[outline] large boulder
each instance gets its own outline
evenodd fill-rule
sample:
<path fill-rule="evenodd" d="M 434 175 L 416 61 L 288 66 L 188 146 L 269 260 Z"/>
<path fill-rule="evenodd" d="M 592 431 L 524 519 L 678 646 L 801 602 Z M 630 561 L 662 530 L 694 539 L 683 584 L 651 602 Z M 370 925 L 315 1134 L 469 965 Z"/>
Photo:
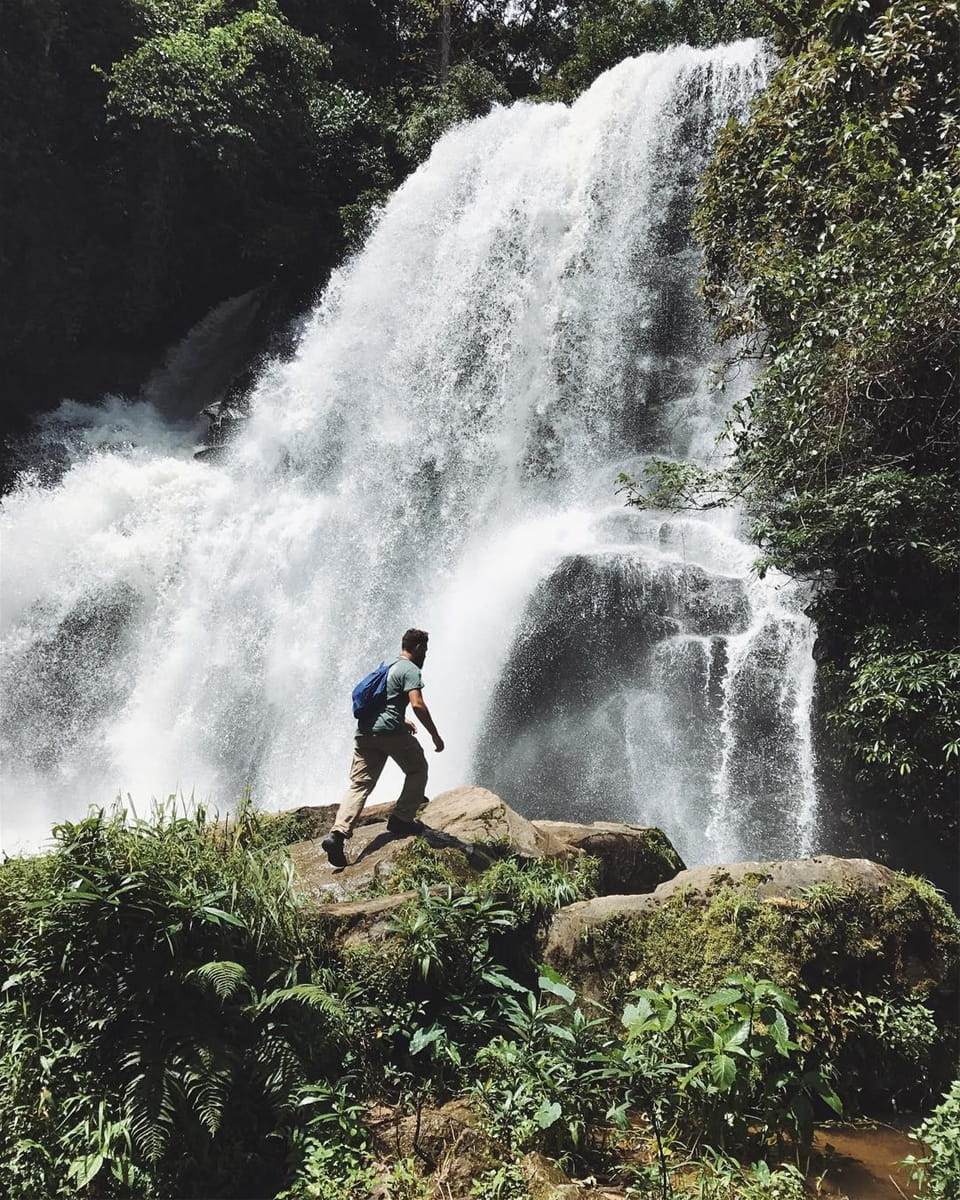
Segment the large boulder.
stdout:
<path fill-rule="evenodd" d="M 596 820 L 589 825 L 547 820 L 535 820 L 531 823 L 539 830 L 578 851 L 597 858 L 600 862 L 600 875 L 598 889 L 599 895 L 623 895 L 649 892 L 684 869 L 684 864 L 664 833 L 656 828 Z"/>
<path fill-rule="evenodd" d="M 628 989 L 665 980 L 710 989 L 731 972 L 745 971 L 772 979 L 787 989 L 813 992 L 827 988 L 866 995 L 894 995 L 920 1001 L 954 1021 L 960 960 L 960 922 L 943 898 L 929 885 L 868 861 L 821 856 L 783 862 L 749 862 L 697 868 L 682 872 L 647 895 L 597 898 L 560 909 L 541 938 L 542 958 L 587 995 L 617 1006 Z"/>
<path fill-rule="evenodd" d="M 758 897 L 774 900 L 809 899 L 811 890 L 830 886 L 842 889 L 853 889 L 875 896 L 896 883 L 898 874 L 887 867 L 865 859 L 849 859 L 826 855 L 800 859 L 765 862 L 750 861 L 728 864 L 714 864 L 683 870 L 656 887 L 654 893 L 657 903 L 663 903 L 672 896 L 682 892 L 685 896 L 707 898 L 725 886 L 747 886 Z"/>
<path fill-rule="evenodd" d="M 464 878 L 488 868 L 496 857 L 510 855 L 522 858 L 565 857 L 579 852 L 515 812 L 493 793 L 483 788 L 465 786 L 445 792 L 430 801 L 420 813 L 423 831 L 419 839 L 455 863 L 454 873 Z M 372 891 L 396 890 L 391 883 L 399 858 L 410 845 L 410 838 L 390 834 L 385 823 L 392 806 L 381 806 L 366 813 L 346 844 L 347 868 L 332 868 L 321 845 L 322 835 L 311 836 L 292 843 L 287 849 L 294 867 L 295 888 L 308 900 L 344 901 Z M 333 817 L 326 809 L 311 809 L 287 815 L 294 819 L 293 828 L 329 831 Z"/>
<path fill-rule="evenodd" d="M 561 857 L 570 853 L 569 848 L 540 823 L 531 822 L 513 810 L 491 791 L 481 787 L 464 786 L 444 792 L 429 802 L 421 814 L 421 819 L 430 826 L 466 842 L 508 849 L 510 853 L 522 858 Z"/>

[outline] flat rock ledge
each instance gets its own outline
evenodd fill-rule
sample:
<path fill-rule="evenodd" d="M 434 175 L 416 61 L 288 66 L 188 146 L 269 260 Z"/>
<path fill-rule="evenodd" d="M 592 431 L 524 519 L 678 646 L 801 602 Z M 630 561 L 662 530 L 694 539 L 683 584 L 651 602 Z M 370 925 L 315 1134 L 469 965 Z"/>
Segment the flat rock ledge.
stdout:
<path fill-rule="evenodd" d="M 425 829 L 422 840 L 440 852 L 459 852 L 459 866 L 467 872 L 482 872 L 498 857 L 510 856 L 524 859 L 561 858 L 587 854 L 597 857 L 601 862 L 600 892 L 649 891 L 681 870 L 682 862 L 662 830 L 602 821 L 587 825 L 524 818 L 491 791 L 480 787 L 464 786 L 437 795 L 419 814 Z M 385 823 L 394 806 L 380 805 L 367 808 L 346 847 L 348 866 L 340 870 L 331 867 L 320 843 L 333 824 L 335 806 L 301 809 L 279 816 L 288 822 L 296 839 L 289 847 L 297 890 L 307 898 L 328 903 L 350 900 L 359 893 L 372 890 L 389 891 L 398 856 L 410 845 L 410 839 L 389 834 Z"/>

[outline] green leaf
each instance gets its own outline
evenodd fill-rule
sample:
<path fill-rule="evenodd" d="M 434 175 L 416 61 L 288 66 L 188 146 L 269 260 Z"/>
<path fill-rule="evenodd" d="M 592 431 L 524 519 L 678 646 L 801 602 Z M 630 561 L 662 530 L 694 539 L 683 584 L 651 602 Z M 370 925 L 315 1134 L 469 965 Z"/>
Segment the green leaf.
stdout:
<path fill-rule="evenodd" d="M 562 1110 L 561 1105 L 557 1102 L 551 1102 L 544 1099 L 535 1113 L 533 1118 L 540 1128 L 546 1129 L 553 1125 L 562 1115 Z"/>
<path fill-rule="evenodd" d="M 701 1003 L 703 1007 L 710 1009 L 719 1009 L 724 1008 L 744 998 L 741 991 L 735 988 L 720 988 L 703 999 Z"/>
<path fill-rule="evenodd" d="M 710 1074 L 720 1091 L 728 1091 L 735 1079 L 737 1074 L 735 1060 L 727 1055 L 722 1053 L 715 1056 L 710 1063 Z"/>
<path fill-rule="evenodd" d="M 78 1188 L 85 1188 L 93 1180 L 103 1167 L 105 1160 L 103 1153 L 87 1154 L 71 1162 L 67 1173 L 69 1178 L 73 1178 Z"/>
<path fill-rule="evenodd" d="M 557 996 L 569 1004 L 573 1003 L 576 998 L 576 993 L 562 978 L 559 974 L 544 965 L 538 978 L 538 985 L 541 990 Z"/>
<path fill-rule="evenodd" d="M 526 993 L 530 990 L 505 973 L 493 969 L 489 969 L 481 972 L 481 979 L 495 987 L 512 991 L 518 993 Z"/>
<path fill-rule="evenodd" d="M 242 928 L 246 928 L 246 923 L 240 918 L 233 914 L 211 905 L 201 905 L 199 911 L 216 923 L 224 922 Z"/>
<path fill-rule="evenodd" d="M 421 1028 L 416 1031 L 410 1040 L 409 1049 L 411 1054 L 416 1055 L 428 1046 L 435 1043 L 445 1035 L 442 1027 L 436 1024 L 427 1029 Z"/>

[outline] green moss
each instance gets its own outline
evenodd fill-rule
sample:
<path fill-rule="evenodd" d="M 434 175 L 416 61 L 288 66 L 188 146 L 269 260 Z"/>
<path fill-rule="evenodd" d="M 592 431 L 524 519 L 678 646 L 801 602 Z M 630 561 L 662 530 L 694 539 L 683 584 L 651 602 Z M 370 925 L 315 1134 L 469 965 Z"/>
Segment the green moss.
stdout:
<path fill-rule="evenodd" d="M 680 871 L 685 869 L 685 865 L 664 832 L 658 828 L 651 828 L 644 831 L 641 840 L 645 853 L 645 863 L 649 863 L 651 868 L 658 871 L 662 868 L 663 879 L 670 879 Z"/>
<path fill-rule="evenodd" d="M 910 996 L 948 1012 L 956 996 L 956 971 L 960 958 L 960 922 L 942 896 L 925 881 L 903 876 L 876 895 L 829 884 L 810 889 L 799 899 L 760 898 L 751 887 L 724 882 L 707 897 L 682 892 L 635 918 L 611 921 L 589 934 L 591 956 L 610 971 L 605 988 L 611 997 L 632 981 L 666 979 L 699 988 L 713 987 L 730 970 L 761 972 L 787 987 L 799 986 L 811 991 L 827 986 L 842 986 L 876 993 L 892 985 Z"/>
<path fill-rule="evenodd" d="M 817 885 L 795 899 L 759 898 L 753 888 L 724 882 L 708 896 L 681 891 L 659 906 L 632 917 L 615 918 L 585 934 L 580 950 L 592 960 L 591 973 L 603 981 L 603 999 L 616 1011 L 630 988 L 668 981 L 702 990 L 714 988 L 730 973 L 744 971 L 769 978 L 799 997 L 818 1044 L 837 1066 L 846 1104 L 853 1111 L 920 1102 L 942 1083 L 957 1050 L 957 976 L 960 965 L 960 921 L 941 895 L 925 881 L 901 876 L 877 894 L 831 884 Z"/>
<path fill-rule="evenodd" d="M 729 972 L 745 970 L 774 979 L 787 989 L 798 981 L 795 960 L 784 945 L 784 916 L 779 910 L 759 900 L 752 891 L 723 884 L 705 905 L 699 898 L 680 891 L 660 906 L 636 917 L 615 918 L 584 934 L 584 946 L 604 979 L 604 999 L 615 1004 L 629 987 L 666 980 L 703 990 L 712 990 Z"/>

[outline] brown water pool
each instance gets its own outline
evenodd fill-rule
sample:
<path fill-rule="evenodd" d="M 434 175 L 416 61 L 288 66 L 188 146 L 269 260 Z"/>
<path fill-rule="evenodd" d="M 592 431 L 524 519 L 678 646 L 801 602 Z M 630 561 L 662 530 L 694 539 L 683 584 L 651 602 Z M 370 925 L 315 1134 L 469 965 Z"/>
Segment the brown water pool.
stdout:
<path fill-rule="evenodd" d="M 821 1185 L 821 1194 L 857 1200 L 914 1200 L 918 1191 L 909 1179 L 910 1168 L 901 1166 L 900 1161 L 908 1155 L 920 1155 L 922 1151 L 920 1144 L 908 1136 L 908 1131 L 916 1125 L 918 1118 L 907 1118 L 895 1125 L 833 1125 L 818 1129 L 814 1143 L 815 1149 L 824 1155 L 828 1169 Z"/>

